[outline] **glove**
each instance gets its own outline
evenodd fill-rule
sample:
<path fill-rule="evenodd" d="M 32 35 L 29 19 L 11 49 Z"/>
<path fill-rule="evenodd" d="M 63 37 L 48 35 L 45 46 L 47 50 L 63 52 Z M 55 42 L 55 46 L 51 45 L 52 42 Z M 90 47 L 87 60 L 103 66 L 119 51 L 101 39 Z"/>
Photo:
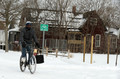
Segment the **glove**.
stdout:
<path fill-rule="evenodd" d="M 38 43 L 36 43 L 36 45 L 39 49 L 40 48 L 40 44 Z"/>
<path fill-rule="evenodd" d="M 26 47 L 26 43 L 24 42 L 22 42 L 22 47 Z"/>

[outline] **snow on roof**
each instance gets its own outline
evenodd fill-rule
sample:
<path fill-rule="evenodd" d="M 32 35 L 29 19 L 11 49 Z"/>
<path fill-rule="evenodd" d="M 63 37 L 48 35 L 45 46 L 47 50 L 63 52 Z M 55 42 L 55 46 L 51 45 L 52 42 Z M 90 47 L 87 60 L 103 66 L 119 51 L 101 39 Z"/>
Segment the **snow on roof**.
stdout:
<path fill-rule="evenodd" d="M 13 31 L 17 31 L 15 32 L 19 31 L 20 28 L 17 26 L 14 28 L 9 30 L 9 32 Z"/>
<path fill-rule="evenodd" d="M 87 20 L 83 18 L 83 14 L 80 14 L 76 16 L 73 20 L 73 22 L 71 22 L 71 26 L 77 28 L 78 28 L 83 25 L 86 21 Z"/>
<path fill-rule="evenodd" d="M 106 33 L 112 32 L 113 34 L 118 36 L 120 31 L 120 29 L 118 30 L 114 28 L 109 28 L 109 30 L 107 26 L 108 31 Z"/>

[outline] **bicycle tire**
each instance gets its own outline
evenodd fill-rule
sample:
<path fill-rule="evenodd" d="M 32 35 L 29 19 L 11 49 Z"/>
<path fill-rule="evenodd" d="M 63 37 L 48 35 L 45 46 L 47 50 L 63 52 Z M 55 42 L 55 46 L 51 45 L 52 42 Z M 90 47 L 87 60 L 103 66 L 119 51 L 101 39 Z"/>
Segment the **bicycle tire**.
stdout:
<path fill-rule="evenodd" d="M 23 73 L 25 71 L 26 67 L 26 60 L 23 64 L 22 59 L 22 55 L 20 58 L 20 65 L 19 63 L 20 67 L 20 69 Z"/>
<path fill-rule="evenodd" d="M 32 55 L 31 59 L 30 57 L 30 61 L 29 66 L 32 68 L 29 68 L 29 69 L 32 75 L 33 74 L 34 74 L 36 70 L 36 59 L 34 55 Z"/>

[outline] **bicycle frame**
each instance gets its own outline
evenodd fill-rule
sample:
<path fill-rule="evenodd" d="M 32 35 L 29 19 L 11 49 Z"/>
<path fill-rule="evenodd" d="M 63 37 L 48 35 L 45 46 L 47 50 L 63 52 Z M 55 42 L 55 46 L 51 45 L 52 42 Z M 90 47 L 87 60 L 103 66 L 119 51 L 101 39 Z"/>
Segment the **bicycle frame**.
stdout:
<path fill-rule="evenodd" d="M 36 70 L 36 59 L 34 55 L 33 56 L 33 51 L 32 47 L 30 47 L 31 51 L 28 51 L 27 49 L 26 54 L 26 58 L 25 56 L 26 59 L 24 63 L 21 61 L 22 57 L 21 55 L 20 60 L 20 69 L 23 73 L 25 70 L 27 65 L 28 66 L 30 67 L 33 66 L 35 67 L 31 69 L 29 67 L 29 69 L 32 75 Z"/>

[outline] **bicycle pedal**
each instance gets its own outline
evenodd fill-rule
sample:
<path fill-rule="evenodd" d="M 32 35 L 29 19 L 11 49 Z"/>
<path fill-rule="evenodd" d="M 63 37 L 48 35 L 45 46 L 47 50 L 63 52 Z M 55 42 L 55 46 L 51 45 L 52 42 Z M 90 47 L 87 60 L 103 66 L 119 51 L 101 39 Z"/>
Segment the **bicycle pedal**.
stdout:
<path fill-rule="evenodd" d="M 32 70 L 32 68 L 29 64 L 28 66 L 28 69 L 31 70 Z"/>

